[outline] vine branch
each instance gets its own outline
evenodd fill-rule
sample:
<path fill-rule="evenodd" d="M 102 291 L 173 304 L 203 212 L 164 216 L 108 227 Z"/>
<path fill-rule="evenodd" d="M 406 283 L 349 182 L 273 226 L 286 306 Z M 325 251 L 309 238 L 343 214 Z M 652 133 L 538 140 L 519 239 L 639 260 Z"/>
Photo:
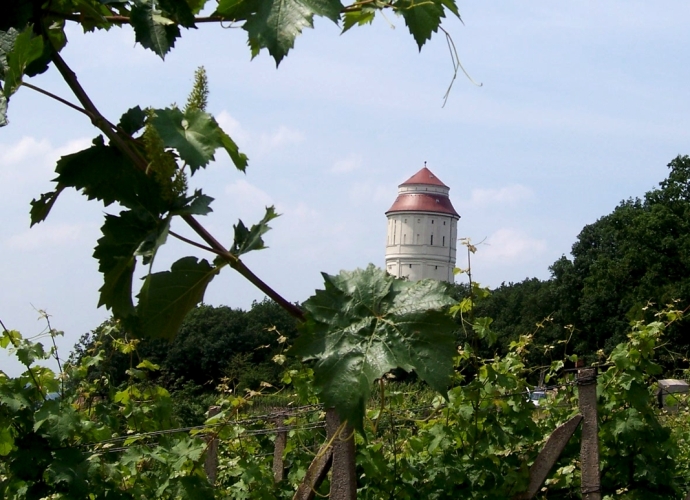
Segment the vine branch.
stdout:
<path fill-rule="evenodd" d="M 116 132 L 115 127 L 106 120 L 93 103 L 79 82 L 76 75 L 62 58 L 56 49 L 53 54 L 52 59 L 63 78 L 84 108 L 91 116 L 91 120 L 94 126 L 101 130 L 122 153 L 129 157 L 139 169 L 146 171 L 148 166 L 146 159 L 130 147 L 126 139 Z M 304 314 L 301 309 L 288 301 L 247 268 L 238 257 L 232 254 L 191 215 L 181 215 L 182 219 L 210 246 L 211 251 L 227 261 L 229 265 L 260 290 L 277 303 L 290 314 L 300 321 L 304 321 Z"/>
<path fill-rule="evenodd" d="M 85 109 L 78 106 L 54 94 L 39 87 L 33 85 L 26 82 L 22 82 L 21 85 L 40 93 L 60 102 L 65 105 L 87 116 L 92 120 L 94 119 L 93 115 Z"/>

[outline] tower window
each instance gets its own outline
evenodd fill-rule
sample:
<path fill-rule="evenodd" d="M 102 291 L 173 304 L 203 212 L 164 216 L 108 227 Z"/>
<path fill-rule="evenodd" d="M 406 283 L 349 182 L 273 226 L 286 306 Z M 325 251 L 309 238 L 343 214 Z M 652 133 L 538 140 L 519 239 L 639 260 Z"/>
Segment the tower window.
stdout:
<path fill-rule="evenodd" d="M 436 271 L 438 268 L 438 266 L 435 266 Z"/>
<path fill-rule="evenodd" d="M 431 224 L 434 224 L 434 220 L 431 220 Z"/>
<path fill-rule="evenodd" d="M 416 243 L 419 244 L 420 240 L 420 236 L 418 233 L 416 236 Z"/>
<path fill-rule="evenodd" d="M 446 225 L 446 221 L 445 222 L 444 220 L 443 225 Z"/>
<path fill-rule="evenodd" d="M 409 264 L 409 268 L 411 269 L 412 268 L 412 264 Z"/>
<path fill-rule="evenodd" d="M 404 234 L 403 237 L 403 244 L 406 244 L 406 234 Z"/>
<path fill-rule="evenodd" d="M 443 236 L 442 239 L 442 246 L 445 246 L 445 236 Z"/>
<path fill-rule="evenodd" d="M 431 235 L 430 241 L 430 245 L 433 245 L 433 235 Z"/>
<path fill-rule="evenodd" d="M 407 223 L 407 219 L 404 219 L 404 223 Z"/>
<path fill-rule="evenodd" d="M 417 219 L 417 222 L 420 223 L 421 221 L 421 219 Z"/>

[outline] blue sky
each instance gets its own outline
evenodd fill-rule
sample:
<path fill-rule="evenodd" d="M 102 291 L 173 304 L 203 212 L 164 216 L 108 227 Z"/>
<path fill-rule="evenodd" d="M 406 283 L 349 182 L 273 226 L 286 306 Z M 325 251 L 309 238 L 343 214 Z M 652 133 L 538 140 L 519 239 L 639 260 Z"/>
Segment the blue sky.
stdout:
<path fill-rule="evenodd" d="M 384 213 L 396 197 L 397 185 L 426 164 L 450 189 L 451 200 L 461 215 L 458 233 L 484 243 L 473 258 L 473 277 L 490 287 L 530 277 L 549 278 L 548 266 L 569 250 L 583 226 L 610 212 L 623 199 L 642 195 L 666 176 L 666 164 L 677 155 L 690 153 L 689 33 L 690 4 L 683 1 L 553 2 L 543 0 L 459 3 L 465 25 L 451 18 L 443 25 L 452 35 L 462 63 L 481 88 L 459 74 L 445 108 L 442 101 L 453 72 L 444 36 L 437 36 L 419 53 L 401 18 L 390 14 L 371 25 L 340 35 L 338 27 L 323 19 L 297 40 L 296 47 L 278 68 L 265 52 L 251 62 L 243 30 L 206 25 L 185 33 L 165 61 L 136 45 L 129 29 L 84 35 L 73 25 L 63 55 L 102 112 L 113 120 L 132 105 L 161 107 L 186 100 L 196 66 L 205 65 L 211 84 L 209 109 L 251 159 L 246 175 L 237 172 L 223 156 L 192 182 L 216 199 L 213 213 L 203 221 L 216 236 L 229 244 L 237 217 L 249 223 L 259 220 L 265 205 L 275 204 L 282 215 L 265 238 L 270 249 L 247 255 L 244 262 L 290 301 L 302 301 L 321 285 L 321 273 L 383 263 L 386 225 Z M 82 334 L 96 327 L 109 314 L 96 306 L 101 279 L 91 255 L 102 221 L 103 208 L 74 193 L 65 193 L 46 222 L 29 230 L 28 201 L 51 188 L 55 159 L 87 146 L 96 132 L 83 116 L 24 88 L 10 102 L 10 125 L 0 130 L 0 277 L 0 318 L 9 327 L 33 336 L 44 328 L 33 307 L 48 311 L 54 327 L 67 332 L 59 343 L 64 355 Z M 211 285 L 205 302 L 246 308 L 263 295 L 227 268 Z M 158 256 L 155 269 L 164 270 L 178 257 L 203 254 L 173 241 Z M 53 68 L 30 82 L 73 100 Z M 190 234 L 179 222 L 173 230 Z M 15 370 L 4 357 L 2 369 Z"/>

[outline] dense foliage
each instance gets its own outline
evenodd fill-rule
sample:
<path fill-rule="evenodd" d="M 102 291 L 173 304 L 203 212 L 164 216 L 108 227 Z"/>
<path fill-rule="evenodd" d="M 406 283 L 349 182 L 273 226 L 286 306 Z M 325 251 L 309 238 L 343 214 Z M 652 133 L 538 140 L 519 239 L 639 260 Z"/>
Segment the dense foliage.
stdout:
<path fill-rule="evenodd" d="M 110 354 L 100 366 L 98 373 L 91 373 L 95 377 L 107 372 L 112 383 L 118 385 L 128 379 L 126 371 L 142 359 L 147 359 L 161 366 L 157 382 L 170 389 L 177 385 L 189 382 L 213 391 L 223 378 L 228 378 L 241 390 L 247 388 L 256 389 L 261 381 L 276 383 L 279 379 L 279 367 L 271 360 L 281 349 L 284 342 L 295 338 L 297 331 L 297 321 L 271 300 L 253 303 L 248 311 L 228 307 L 198 306 L 187 315 L 176 338 L 170 342 L 164 340 L 146 338 L 136 339 L 138 349 L 131 353 L 121 353 L 113 346 L 126 340 L 126 332 L 112 321 L 107 321 L 89 334 L 85 334 L 75 348 L 72 360 L 78 364 L 81 357 L 95 348 L 104 350 Z"/>
<path fill-rule="evenodd" d="M 250 409 L 264 397 L 260 394 L 238 395 L 221 385 L 215 397 L 221 411 L 207 422 L 206 428 L 176 430 L 180 423 L 171 418 L 171 395 L 149 380 L 158 367 L 146 359 L 130 370 L 128 383 L 118 389 L 108 383 L 107 374 L 95 381 L 85 375 L 103 362 L 103 351 L 83 358 L 78 366 L 67 365 L 60 374 L 36 364 L 57 352 L 23 338 L 16 332 L 4 331 L 0 345 L 15 352 L 28 369 L 17 378 L 0 375 L 0 498 L 243 498 L 260 499 L 291 498 L 324 438 L 322 409 L 316 403 L 313 369 L 302 366 L 287 369 L 282 377 L 291 404 L 281 413 L 258 415 Z M 400 383 L 389 377 L 381 378 L 378 390 L 367 402 L 362 434 L 357 437 L 358 498 L 369 499 L 510 498 L 527 488 L 528 468 L 550 433 L 578 411 L 574 373 L 562 371 L 563 361 L 555 362 L 548 370 L 547 381 L 554 388 L 537 408 L 527 397 L 525 358 L 534 347 L 530 335 L 510 344 L 507 355 L 487 360 L 477 357 L 468 343 L 455 353 L 453 382 L 446 399 L 419 384 Z M 687 413 L 670 414 L 656 406 L 654 377 L 662 371 L 655 354 L 669 325 L 681 318 L 680 311 L 665 310 L 650 323 L 638 322 L 600 367 L 598 382 L 603 499 L 682 499 L 690 485 Z M 577 432 L 557 462 L 538 498 L 555 499 L 580 498 L 579 437 Z M 216 486 L 208 485 L 202 465 L 205 442 L 194 435 L 220 437 L 220 454 Z M 273 482 L 272 454 L 277 425 L 287 426 L 288 438 L 283 456 L 287 474 L 282 482 Z M 122 343 L 119 350 L 128 351 L 134 344 Z M 327 493 L 327 480 L 318 492 Z"/>
<path fill-rule="evenodd" d="M 564 351 L 563 339 L 570 338 L 567 350 L 594 360 L 599 349 L 609 352 L 625 339 L 631 322 L 642 319 L 651 322 L 653 309 L 675 302 L 686 308 L 690 303 L 690 156 L 679 156 L 668 165 L 670 170 L 668 177 L 642 198 L 622 201 L 612 213 L 583 228 L 572 248 L 572 259 L 562 257 L 551 266 L 552 278 L 548 280 L 529 279 L 518 283 L 503 284 L 477 306 L 480 313 L 494 318 L 493 327 L 503 333 L 499 343 L 504 352 L 509 342 L 518 338 L 520 334 L 535 333 L 535 344 L 543 346 L 542 353 L 535 352 L 531 360 L 535 364 L 549 363 L 555 351 L 561 357 Z M 667 334 L 667 344 L 661 360 L 667 369 L 686 368 L 690 350 L 690 330 L 687 321 L 674 323 Z"/>

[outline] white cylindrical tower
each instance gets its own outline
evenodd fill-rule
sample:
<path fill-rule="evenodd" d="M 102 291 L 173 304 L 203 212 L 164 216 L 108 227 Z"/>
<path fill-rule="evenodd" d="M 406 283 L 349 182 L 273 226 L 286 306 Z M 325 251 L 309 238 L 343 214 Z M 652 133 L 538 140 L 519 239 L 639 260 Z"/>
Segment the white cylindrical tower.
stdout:
<path fill-rule="evenodd" d="M 457 223 L 460 217 L 453 207 L 449 197 L 449 187 L 442 183 L 426 166 L 399 186 L 397 199 L 386 213 L 388 220 L 386 256 L 386 268 L 389 274 L 399 278 L 406 277 L 413 281 L 429 278 L 452 283 L 454 279 L 453 271 L 456 259 Z"/>

